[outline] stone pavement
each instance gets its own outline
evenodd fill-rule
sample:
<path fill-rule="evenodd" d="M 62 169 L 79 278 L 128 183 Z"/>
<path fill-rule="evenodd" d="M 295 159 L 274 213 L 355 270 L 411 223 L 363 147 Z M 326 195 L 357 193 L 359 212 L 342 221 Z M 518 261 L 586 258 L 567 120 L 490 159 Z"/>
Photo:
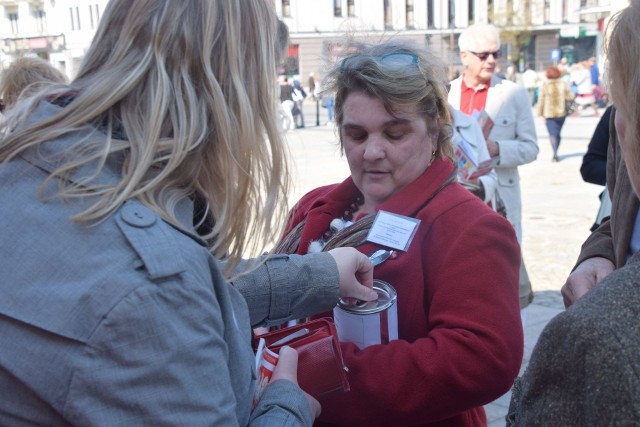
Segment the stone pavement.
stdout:
<path fill-rule="evenodd" d="M 536 117 L 536 122 L 540 151 L 537 161 L 520 167 L 523 208 L 523 255 L 535 294 L 534 300 L 523 312 L 525 339 L 525 354 L 522 367 L 524 369 L 539 335 L 547 322 L 565 308 L 559 291 L 575 262 L 582 243 L 588 235 L 599 205 L 598 196 L 603 187 L 583 182 L 579 169 L 590 138 L 599 119 L 586 113 L 582 116 L 568 118 L 563 129 L 558 163 L 551 163 L 552 154 L 544 121 Z M 308 101 L 305 106 L 306 128 L 288 131 L 287 138 L 292 158 L 291 164 L 294 186 L 290 199 L 291 204 L 313 187 L 342 181 L 349 173 L 348 165 L 340 153 L 336 131 L 333 125 L 326 126 L 326 109 L 319 108 L 320 126 L 316 126 L 316 104 Z M 490 427 L 505 426 L 504 417 L 509 406 L 510 392 L 485 407 Z"/>

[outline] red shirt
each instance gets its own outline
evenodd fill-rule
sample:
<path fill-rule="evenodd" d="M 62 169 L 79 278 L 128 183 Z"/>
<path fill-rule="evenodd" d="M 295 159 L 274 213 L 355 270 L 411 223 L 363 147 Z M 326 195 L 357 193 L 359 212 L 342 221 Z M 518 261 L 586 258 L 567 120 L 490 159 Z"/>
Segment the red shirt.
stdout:
<path fill-rule="evenodd" d="M 471 116 L 474 110 L 481 111 L 485 108 L 489 85 L 487 84 L 481 86 L 477 89 L 467 87 L 463 78 L 461 88 L 461 92 L 460 111 Z"/>

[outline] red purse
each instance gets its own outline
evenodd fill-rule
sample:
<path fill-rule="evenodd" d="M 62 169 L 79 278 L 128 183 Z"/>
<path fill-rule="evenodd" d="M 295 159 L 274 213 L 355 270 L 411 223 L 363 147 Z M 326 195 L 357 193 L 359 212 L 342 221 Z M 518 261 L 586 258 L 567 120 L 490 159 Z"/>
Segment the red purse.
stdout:
<path fill-rule="evenodd" d="M 289 327 L 269 332 L 255 337 L 254 342 L 254 351 L 262 337 L 265 341 L 265 345 L 268 349 L 277 354 L 282 346 L 286 345 L 298 351 L 298 383 L 303 390 L 317 399 L 349 390 L 349 385 L 346 374 L 347 368 L 345 367 L 334 324 L 330 318 L 321 318 Z"/>

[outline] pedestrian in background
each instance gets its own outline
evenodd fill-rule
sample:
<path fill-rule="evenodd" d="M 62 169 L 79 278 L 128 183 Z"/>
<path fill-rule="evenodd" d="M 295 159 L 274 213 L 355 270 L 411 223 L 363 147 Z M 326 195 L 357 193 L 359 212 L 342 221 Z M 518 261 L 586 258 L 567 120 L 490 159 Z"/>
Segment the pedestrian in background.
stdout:
<path fill-rule="evenodd" d="M 594 85 L 592 84 L 591 65 L 590 59 L 586 59 L 577 64 L 571 73 L 571 81 L 576 87 L 576 94 L 575 101 L 578 107 L 577 115 L 579 115 L 579 111 L 589 108 L 593 110 L 596 117 L 600 115 L 597 109 L 596 100 L 594 92 Z"/>
<path fill-rule="evenodd" d="M 522 245 L 522 214 L 520 182 L 518 166 L 534 161 L 539 151 L 534 119 L 528 94 L 521 86 L 506 79 L 500 79 L 493 75 L 500 54 L 500 32 L 495 26 L 486 24 L 475 24 L 464 30 L 459 39 L 460 58 L 465 68 L 463 75 L 452 81 L 448 99 L 452 106 L 469 115 L 477 115 L 485 112 L 493 124 L 488 131 L 487 146 L 490 155 L 495 161 L 495 169 L 498 179 L 498 194 L 505 205 L 507 217 L 515 229 L 518 240 Z M 534 297 L 526 268 L 523 261 L 521 268 L 520 291 L 521 307 L 528 305 Z"/>
<path fill-rule="evenodd" d="M 536 96 L 539 80 L 539 78 L 537 73 L 529 63 L 521 77 L 522 83 L 528 94 L 531 102 L 531 106 L 535 106 L 537 102 L 537 94 Z"/>
<path fill-rule="evenodd" d="M 559 69 L 554 66 L 550 66 L 546 72 L 546 79 L 540 91 L 540 97 L 538 102 L 537 111 L 538 115 L 544 118 L 550 141 L 553 153 L 552 161 L 555 162 L 559 161 L 558 152 L 561 140 L 561 131 L 567 116 L 566 102 L 571 102 L 574 98 L 569 85 L 561 79 L 562 75 Z"/>
<path fill-rule="evenodd" d="M 499 79 L 493 75 L 498 58 L 501 54 L 499 31 L 495 26 L 484 24 L 475 24 L 464 30 L 459 39 L 460 56 L 465 68 L 462 76 L 452 81 L 448 98 L 451 105 L 466 114 L 473 115 L 485 110 L 493 123 L 487 142 L 487 147 L 492 158 L 496 159 L 496 172 L 498 176 L 498 191 L 506 206 L 508 218 L 516 230 L 520 242 L 522 241 L 520 180 L 517 167 L 536 159 L 539 150 L 538 146 L 534 120 L 528 95 L 522 87 L 506 79 Z"/>
<path fill-rule="evenodd" d="M 284 115 L 283 126 L 283 130 L 291 130 L 295 129 L 295 120 L 294 116 L 297 115 L 298 109 L 294 99 L 294 88 L 289 82 L 288 76 L 284 76 L 281 84 L 280 85 L 280 93 L 281 111 Z"/>
<path fill-rule="evenodd" d="M 45 85 L 54 84 L 63 84 L 67 82 L 67 77 L 60 71 L 48 62 L 42 59 L 34 57 L 23 57 L 17 59 L 6 69 L 0 73 L 0 97 L 7 109 L 16 103 L 22 94 L 26 96 L 40 89 Z"/>
<path fill-rule="evenodd" d="M 314 102 L 317 98 L 316 97 L 316 84 L 314 75 L 314 71 L 309 73 L 308 84 L 308 93 L 310 93 Z"/>
<path fill-rule="evenodd" d="M 303 104 L 307 96 L 306 92 L 300 83 L 300 81 L 294 78 L 293 83 L 293 92 L 292 96 L 297 110 L 297 114 L 294 117 L 296 124 L 296 128 L 304 128 L 305 126 L 304 110 L 303 109 L 304 105 Z"/>

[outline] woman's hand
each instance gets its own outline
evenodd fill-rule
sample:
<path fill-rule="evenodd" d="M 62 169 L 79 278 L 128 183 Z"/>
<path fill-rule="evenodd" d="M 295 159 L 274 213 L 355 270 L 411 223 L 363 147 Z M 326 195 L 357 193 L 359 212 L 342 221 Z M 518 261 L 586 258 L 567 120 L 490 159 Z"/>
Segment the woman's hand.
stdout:
<path fill-rule="evenodd" d="M 298 385 L 297 378 L 298 354 L 296 350 L 287 346 L 285 346 L 280 349 L 278 362 L 272 374 L 271 381 L 282 379 L 290 381 L 297 385 Z M 302 390 L 304 393 L 309 405 L 313 419 L 315 419 L 321 414 L 321 405 L 314 397 Z"/>
<path fill-rule="evenodd" d="M 336 248 L 327 252 L 332 255 L 338 267 L 340 280 L 340 297 L 350 299 L 366 301 L 376 300 L 378 296 L 376 292 L 372 290 L 373 284 L 373 265 L 367 256 L 352 248 Z"/>

